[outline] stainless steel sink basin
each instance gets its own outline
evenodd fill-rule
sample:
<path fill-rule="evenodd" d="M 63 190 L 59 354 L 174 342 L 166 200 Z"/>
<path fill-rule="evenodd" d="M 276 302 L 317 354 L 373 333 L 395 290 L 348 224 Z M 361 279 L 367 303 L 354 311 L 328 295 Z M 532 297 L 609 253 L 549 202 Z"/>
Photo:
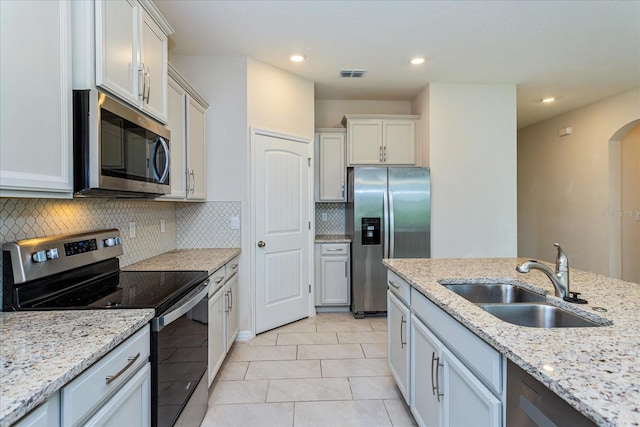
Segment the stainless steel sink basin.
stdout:
<path fill-rule="evenodd" d="M 596 327 L 601 325 L 591 321 L 555 306 L 543 303 L 520 303 L 518 304 L 480 304 L 479 306 L 488 312 L 504 321 L 521 326 L 544 328 L 573 327 Z"/>
<path fill-rule="evenodd" d="M 464 284 L 442 284 L 447 288 L 466 299 L 474 303 L 509 303 L 532 302 L 545 302 L 545 296 L 511 284 L 491 283 L 466 283 Z"/>

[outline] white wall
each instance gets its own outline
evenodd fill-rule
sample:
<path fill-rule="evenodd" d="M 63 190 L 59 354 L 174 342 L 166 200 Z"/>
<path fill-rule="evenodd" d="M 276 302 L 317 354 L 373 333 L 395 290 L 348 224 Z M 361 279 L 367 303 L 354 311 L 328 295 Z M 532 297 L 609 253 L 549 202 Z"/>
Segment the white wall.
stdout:
<path fill-rule="evenodd" d="M 345 114 L 411 114 L 411 105 L 410 101 L 388 101 L 366 100 L 315 100 L 315 128 L 342 128 L 341 120 Z"/>
<path fill-rule="evenodd" d="M 411 104 L 411 114 L 420 115 L 421 119 L 419 125 L 419 133 L 421 141 L 416 152 L 417 160 L 417 164 L 422 166 L 429 167 L 430 165 L 429 145 L 430 131 L 429 93 L 429 86 L 426 86 L 417 96 L 412 99 Z"/>
<path fill-rule="evenodd" d="M 314 85 L 312 81 L 303 79 L 295 75 L 253 59 L 249 58 L 248 63 L 247 91 L 248 95 L 248 108 L 247 117 L 249 126 L 277 132 L 306 139 L 313 140 L 314 134 Z"/>
<path fill-rule="evenodd" d="M 610 254 L 612 226 L 617 217 L 609 215 L 611 194 L 610 187 L 609 142 L 619 130 L 640 117 L 640 88 L 601 101 L 519 130 L 518 135 L 518 252 L 520 256 L 531 257 L 551 261 L 555 259 L 554 242 L 560 242 L 567 253 L 571 266 L 601 274 L 614 275 Z M 558 137 L 558 129 L 570 127 L 574 130 L 570 136 Z"/>
<path fill-rule="evenodd" d="M 432 185 L 432 257 L 511 257 L 516 255 L 517 245 L 516 138 L 516 85 L 450 84 L 434 83 L 419 95 L 413 106 L 415 113 L 425 114 L 428 110 L 428 140 Z"/>

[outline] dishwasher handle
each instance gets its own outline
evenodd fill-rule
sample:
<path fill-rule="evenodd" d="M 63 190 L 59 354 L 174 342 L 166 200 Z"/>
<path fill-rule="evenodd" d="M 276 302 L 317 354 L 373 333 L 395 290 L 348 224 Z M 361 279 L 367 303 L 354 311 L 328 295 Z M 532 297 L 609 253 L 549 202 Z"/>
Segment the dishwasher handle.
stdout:
<path fill-rule="evenodd" d="M 152 319 L 151 323 L 153 332 L 160 332 L 164 327 L 183 316 L 199 303 L 201 301 L 208 296 L 210 279 L 205 279 L 196 289 L 191 292 L 178 303 L 174 305 L 175 309 L 162 316 Z"/>

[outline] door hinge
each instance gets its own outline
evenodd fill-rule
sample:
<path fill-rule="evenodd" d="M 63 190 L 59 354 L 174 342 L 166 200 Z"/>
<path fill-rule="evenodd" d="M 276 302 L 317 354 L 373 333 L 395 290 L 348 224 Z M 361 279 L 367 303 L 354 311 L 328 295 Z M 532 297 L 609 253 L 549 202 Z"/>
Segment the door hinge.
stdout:
<path fill-rule="evenodd" d="M 309 156 L 308 161 L 308 165 L 310 168 L 311 164 L 311 159 Z"/>
<path fill-rule="evenodd" d="M 309 293 L 311 293 L 311 284 L 309 284 Z"/>
<path fill-rule="evenodd" d="M 309 220 L 308 225 L 308 229 L 311 230 L 311 223 Z"/>

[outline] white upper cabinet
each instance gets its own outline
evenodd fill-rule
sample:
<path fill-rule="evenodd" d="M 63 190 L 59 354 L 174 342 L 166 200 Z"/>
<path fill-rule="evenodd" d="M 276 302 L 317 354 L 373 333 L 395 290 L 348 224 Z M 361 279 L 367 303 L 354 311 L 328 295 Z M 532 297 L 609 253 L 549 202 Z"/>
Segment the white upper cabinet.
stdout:
<path fill-rule="evenodd" d="M 316 201 L 346 201 L 346 134 L 344 129 L 317 129 L 316 134 Z"/>
<path fill-rule="evenodd" d="M 206 186 L 207 179 L 206 168 L 207 151 L 206 146 L 206 111 L 208 104 L 189 84 L 184 78 L 173 66 L 169 65 L 168 98 L 168 121 L 167 126 L 171 132 L 170 144 L 170 171 L 171 193 L 159 198 L 159 200 L 187 200 L 192 201 L 206 200 L 207 195 Z"/>
<path fill-rule="evenodd" d="M 416 147 L 418 143 L 417 126 L 420 117 L 408 115 L 397 116 L 377 115 L 355 115 L 351 114 L 345 116 L 342 122 L 347 128 L 348 165 L 416 165 Z"/>
<path fill-rule="evenodd" d="M 133 0 L 72 1 L 73 18 L 74 50 L 73 68 L 74 72 L 74 89 L 88 89 L 99 87 L 163 123 L 167 122 L 167 88 L 168 35 L 174 31 L 151 1 Z"/>
<path fill-rule="evenodd" d="M 72 99 L 71 10 L 69 1 L 0 1 L 0 94 L 0 197 L 24 197 L 71 198 L 73 189 L 72 160 Z"/>

